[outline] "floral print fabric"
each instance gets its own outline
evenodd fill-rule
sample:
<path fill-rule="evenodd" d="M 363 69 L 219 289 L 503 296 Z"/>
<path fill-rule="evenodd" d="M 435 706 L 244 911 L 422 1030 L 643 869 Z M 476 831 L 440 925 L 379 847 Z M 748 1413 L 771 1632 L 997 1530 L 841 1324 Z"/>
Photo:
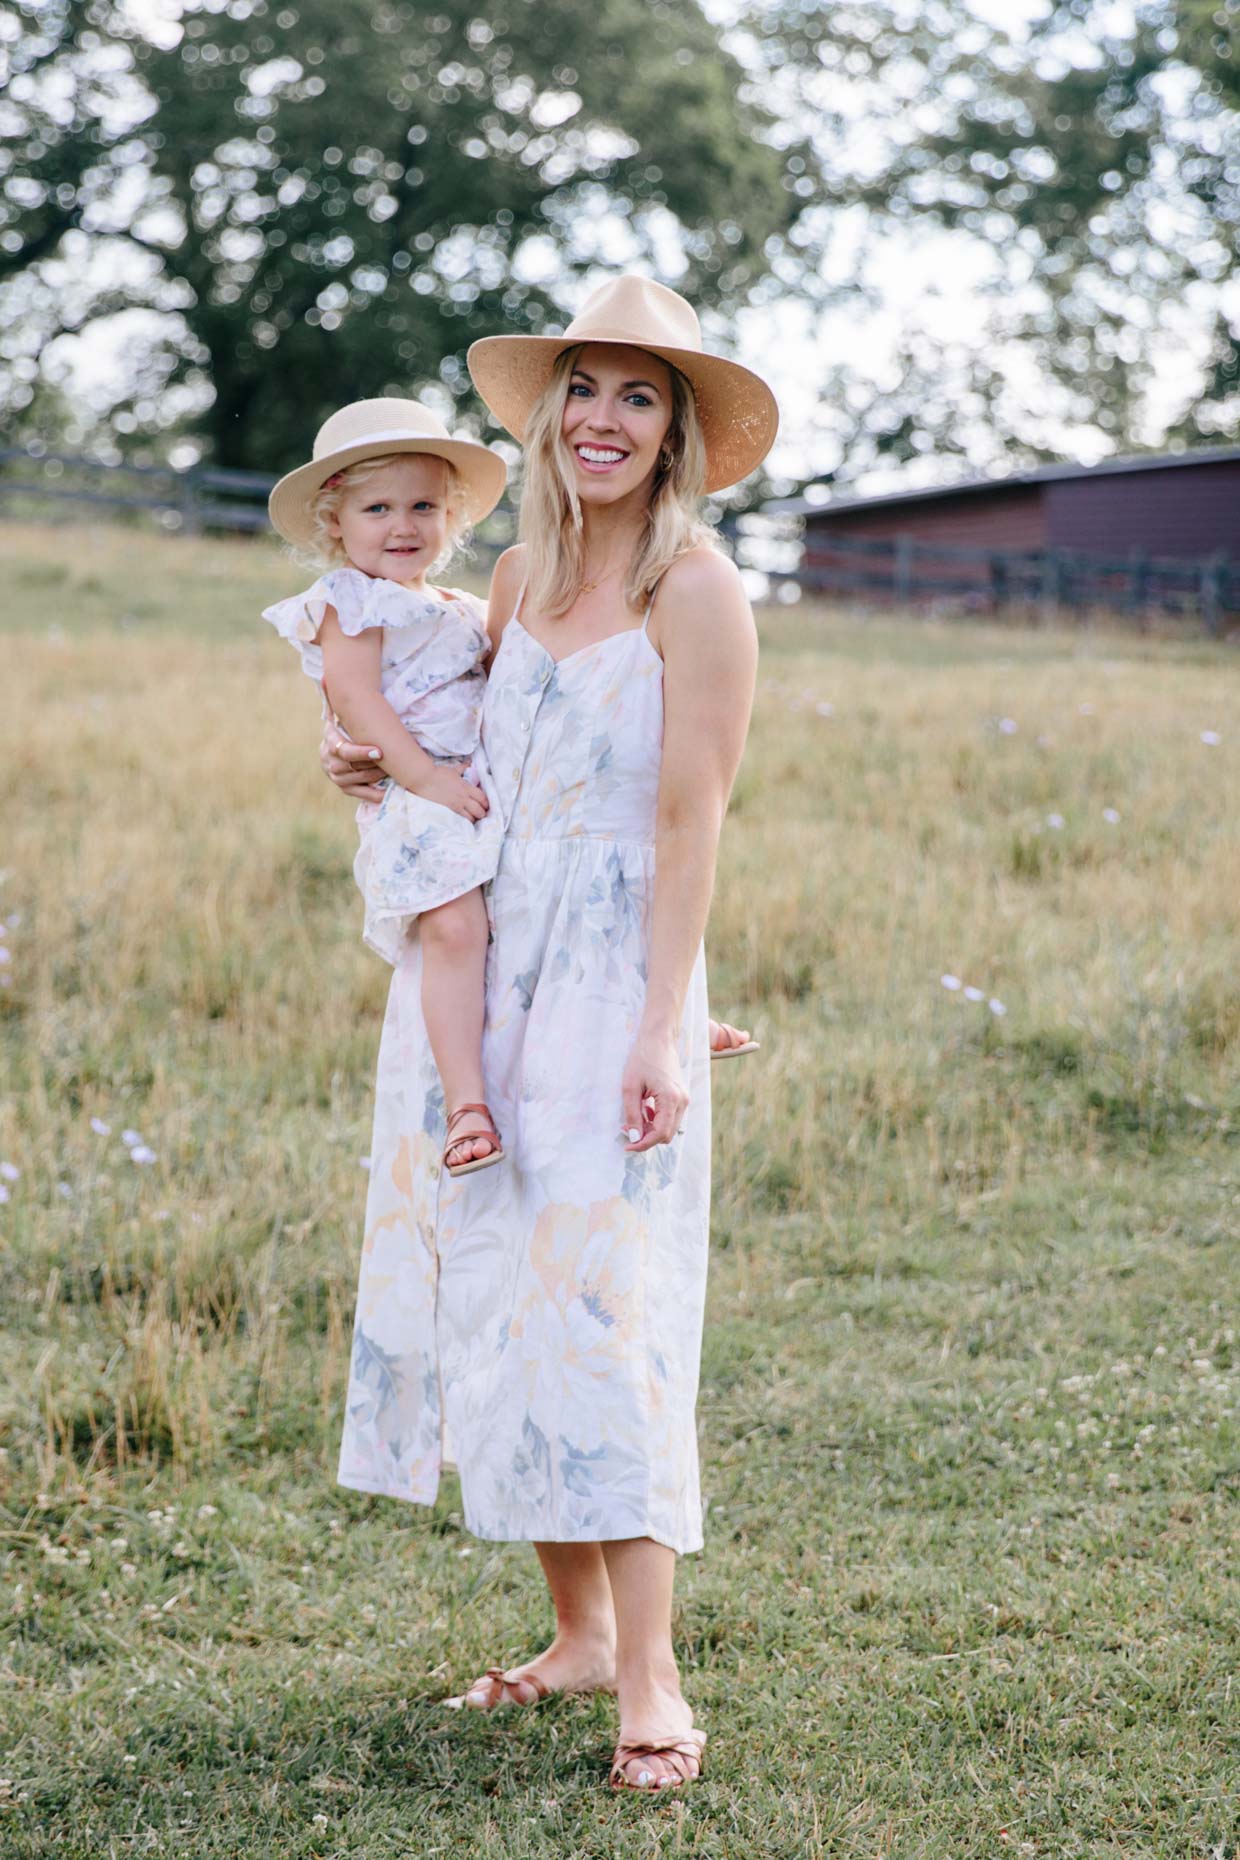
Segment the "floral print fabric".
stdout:
<path fill-rule="evenodd" d="M 654 874 L 654 828 L 663 727 L 662 664 L 642 625 L 554 662 L 516 617 L 507 624 L 486 693 L 482 736 L 506 831 L 487 900 L 493 935 L 487 961 L 484 1066 L 487 1096 L 507 1150 L 501 1165 L 454 1180 L 441 1172 L 445 1108 L 420 1009 L 420 946 L 408 942 L 394 974 L 380 1050 L 369 1191 L 338 1481 L 351 1488 L 432 1503 L 444 1464 L 458 1468 L 467 1528 L 485 1540 L 596 1541 L 648 1536 L 683 1553 L 702 1547 L 695 1412 L 707 1260 L 710 1128 L 705 960 L 699 949 L 683 1017 L 680 1054 L 692 1100 L 678 1139 L 640 1155 L 626 1155 L 621 1134 L 621 1077 L 644 1005 Z"/>
<path fill-rule="evenodd" d="M 488 639 L 481 603 L 465 591 L 419 592 L 346 566 L 324 574 L 312 587 L 264 610 L 263 617 L 298 650 L 303 668 L 322 690 L 325 713 L 331 711 L 323 687 L 323 653 L 318 638 L 327 605 L 334 607 L 342 631 L 353 637 L 368 629 L 383 629 L 380 691 L 424 750 L 441 763 L 459 770 L 487 791 L 492 811 L 478 823 L 388 781 L 380 804 L 361 802 L 357 810 L 360 844 L 353 871 L 365 904 L 363 935 L 368 945 L 396 965 L 418 915 L 480 886 L 495 874 L 503 822 L 480 739 Z"/>

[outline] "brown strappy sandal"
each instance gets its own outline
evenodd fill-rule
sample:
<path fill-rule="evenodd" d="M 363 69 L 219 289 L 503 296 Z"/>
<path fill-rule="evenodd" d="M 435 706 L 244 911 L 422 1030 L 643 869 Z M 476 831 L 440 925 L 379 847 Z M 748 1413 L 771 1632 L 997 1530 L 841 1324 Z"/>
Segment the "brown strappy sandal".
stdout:
<path fill-rule="evenodd" d="M 538 1704 L 550 1696 L 553 1689 L 537 1675 L 531 1672 L 508 1678 L 502 1668 L 490 1667 L 482 1678 L 475 1680 L 462 1696 L 445 1701 L 453 1709 L 467 1708 L 482 1711 L 489 1711 L 505 1705 L 520 1707 Z M 517 1685 L 534 1688 L 535 1697 L 531 1698 L 505 1697 L 505 1692 L 511 1693 Z M 486 1701 L 477 1705 L 468 1705 L 470 1693 L 482 1690 L 485 1686 L 488 1692 Z"/>
<path fill-rule="evenodd" d="M 700 1776 L 706 1733 L 694 1727 L 688 1732 L 660 1741 L 619 1742 L 615 1749 L 609 1780 L 612 1789 L 631 1789 L 641 1793 L 656 1795 L 667 1789 L 683 1787 L 684 1783 L 695 1780 Z M 644 1784 L 630 1780 L 626 1772 L 628 1764 L 634 1757 L 662 1757 L 673 1765 L 680 1779 L 669 1778 Z"/>
<path fill-rule="evenodd" d="M 443 1165 L 446 1173 L 454 1177 L 484 1169 L 503 1160 L 504 1156 L 500 1134 L 486 1104 L 462 1104 L 449 1114 L 446 1121 L 446 1138 L 443 1154 Z M 480 1158 L 475 1158 L 453 1165 L 447 1162 L 448 1153 L 458 1144 L 476 1139 L 490 1142 L 492 1146 L 490 1153 Z M 487 1129 L 464 1132 L 453 1138 L 453 1125 L 469 1112 L 486 1119 Z"/>

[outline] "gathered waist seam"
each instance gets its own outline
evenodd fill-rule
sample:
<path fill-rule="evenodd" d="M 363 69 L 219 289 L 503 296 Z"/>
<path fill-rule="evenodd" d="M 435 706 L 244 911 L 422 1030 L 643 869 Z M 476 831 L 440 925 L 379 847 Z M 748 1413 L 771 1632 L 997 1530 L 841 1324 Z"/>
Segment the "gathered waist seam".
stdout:
<path fill-rule="evenodd" d="M 505 838 L 505 845 L 568 846 L 584 846 L 599 845 L 611 847 L 619 847 L 653 853 L 655 849 L 655 840 L 643 840 L 627 839 L 616 836 L 575 834 L 557 835 L 520 835 L 509 832 Z"/>

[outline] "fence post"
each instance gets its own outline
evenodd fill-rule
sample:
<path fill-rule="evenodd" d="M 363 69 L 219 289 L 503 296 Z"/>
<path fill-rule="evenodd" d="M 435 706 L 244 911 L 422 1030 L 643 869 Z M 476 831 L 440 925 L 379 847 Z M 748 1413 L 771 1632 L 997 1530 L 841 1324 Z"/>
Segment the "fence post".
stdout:
<path fill-rule="evenodd" d="M 914 540 L 911 536 L 904 534 L 896 537 L 895 548 L 893 589 L 896 602 L 900 605 L 908 605 L 911 600 L 913 584 L 913 568 Z"/>
<path fill-rule="evenodd" d="M 1213 637 L 1220 631 L 1223 609 L 1223 585 L 1227 562 L 1226 552 L 1219 552 L 1202 562 L 1200 574 L 1200 601 L 1201 615 L 1206 628 Z"/>
<path fill-rule="evenodd" d="M 202 525 L 197 492 L 198 471 L 196 466 L 180 475 L 180 508 L 182 533 L 196 535 L 201 533 Z"/>
<path fill-rule="evenodd" d="M 1042 616 L 1044 621 L 1056 619 L 1058 614 L 1062 582 L 1062 560 L 1059 552 L 1052 548 L 1047 548 L 1044 552 L 1042 566 Z"/>
<path fill-rule="evenodd" d="M 1135 616 L 1142 614 L 1149 599 L 1150 589 L 1150 564 L 1148 556 L 1138 549 L 1133 549 L 1130 556 L 1128 599 L 1128 611 Z"/>

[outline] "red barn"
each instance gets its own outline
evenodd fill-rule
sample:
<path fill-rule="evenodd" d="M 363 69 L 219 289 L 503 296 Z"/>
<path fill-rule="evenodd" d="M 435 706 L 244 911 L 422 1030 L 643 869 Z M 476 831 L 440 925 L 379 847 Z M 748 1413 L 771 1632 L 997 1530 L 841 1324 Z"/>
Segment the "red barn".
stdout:
<path fill-rule="evenodd" d="M 906 600 L 949 597 L 966 605 L 1000 605 L 1009 600 L 1051 599 L 1071 604 L 1202 606 L 1206 614 L 1240 610 L 1240 447 L 1113 460 L 1091 467 L 1058 464 L 1004 477 L 868 498 L 840 498 L 821 506 L 796 503 L 805 523 L 801 579 L 811 588 Z"/>

